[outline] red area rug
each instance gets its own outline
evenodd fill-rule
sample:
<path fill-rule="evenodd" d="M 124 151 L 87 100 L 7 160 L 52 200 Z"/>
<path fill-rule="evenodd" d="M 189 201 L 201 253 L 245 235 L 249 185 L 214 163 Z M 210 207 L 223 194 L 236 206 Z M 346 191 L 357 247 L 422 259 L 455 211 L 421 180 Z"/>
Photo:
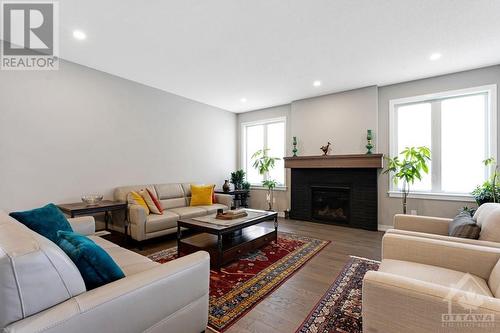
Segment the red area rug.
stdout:
<path fill-rule="evenodd" d="M 209 328 L 217 332 L 223 332 L 274 290 L 294 274 L 302 266 L 330 242 L 312 238 L 280 232 L 277 245 L 273 242 L 257 251 L 253 252 L 222 268 L 220 272 L 212 270 L 210 274 L 210 291 Z M 178 257 L 176 248 L 170 248 L 150 255 L 149 258 L 160 263 L 165 263 Z"/>
<path fill-rule="evenodd" d="M 356 257 L 350 259 L 333 283 L 295 333 L 362 333 L 362 315 L 361 311 L 362 299 L 362 281 L 365 274 L 371 270 L 378 270 L 379 262 L 367 259 Z"/>

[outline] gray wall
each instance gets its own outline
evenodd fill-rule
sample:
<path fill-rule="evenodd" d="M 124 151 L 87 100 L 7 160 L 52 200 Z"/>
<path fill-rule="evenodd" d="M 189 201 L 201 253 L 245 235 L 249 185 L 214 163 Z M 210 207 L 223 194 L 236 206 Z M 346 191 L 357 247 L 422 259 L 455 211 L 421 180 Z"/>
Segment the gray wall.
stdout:
<path fill-rule="evenodd" d="M 290 105 L 238 114 L 238 123 L 274 117 L 279 110 L 291 110 L 282 114 L 289 118 L 289 132 L 287 136 L 289 149 L 287 153 L 291 154 L 290 140 L 293 135 L 297 136 L 299 141 L 299 155 L 318 155 L 320 146 L 331 138 L 334 146 L 333 154 L 354 153 L 364 152 L 366 129 L 372 127 L 375 131 L 375 151 L 389 155 L 389 100 L 443 91 L 460 89 L 490 84 L 500 85 L 500 65 L 484 68 L 381 87 L 371 87 L 292 102 Z M 449 217 L 454 216 L 460 208 L 466 205 L 473 206 L 472 202 L 415 199 L 409 199 L 408 210 L 417 210 L 418 215 L 427 215 Z M 389 183 L 388 175 L 379 174 L 379 211 L 378 222 L 381 229 L 391 226 L 394 214 L 401 212 L 401 200 L 397 198 L 389 198 L 387 194 Z M 257 190 L 252 192 L 251 206 L 258 208 L 265 207 L 265 195 Z M 278 193 L 278 210 L 289 208 L 289 190 L 286 194 Z"/>
<path fill-rule="evenodd" d="M 497 90 L 500 85 L 500 65 L 484 68 L 414 81 L 392 85 L 379 88 L 379 151 L 385 154 L 389 154 L 389 100 L 394 99 L 415 96 L 437 92 L 460 89 L 491 84 L 497 84 Z M 445 217 L 450 217 L 455 216 L 460 208 L 466 205 L 470 206 L 474 206 L 474 202 L 447 201 L 437 200 L 409 199 L 408 204 L 408 210 L 417 210 L 417 215 L 425 215 Z M 401 199 L 397 198 L 389 198 L 387 194 L 389 186 L 389 179 L 387 175 L 381 175 L 379 179 L 379 225 L 392 225 L 392 221 L 394 214 L 402 212 Z M 500 117 L 496 118 L 500 121 Z"/>
<path fill-rule="evenodd" d="M 232 113 L 101 72 L 61 60 L 59 71 L 1 71 L 0 79 L 0 208 L 7 210 L 27 209 L 50 202 L 64 202 L 79 201 L 81 194 L 99 192 L 111 197 L 113 188 L 121 185 L 150 183 L 194 181 L 220 184 L 236 166 L 236 115 Z"/>

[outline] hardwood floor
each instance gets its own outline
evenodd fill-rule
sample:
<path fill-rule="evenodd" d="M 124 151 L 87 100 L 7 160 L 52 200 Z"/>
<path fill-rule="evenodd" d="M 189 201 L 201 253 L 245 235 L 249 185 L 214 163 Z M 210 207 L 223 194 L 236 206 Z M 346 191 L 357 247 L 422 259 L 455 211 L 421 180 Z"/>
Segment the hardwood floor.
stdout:
<path fill-rule="evenodd" d="M 350 255 L 365 257 L 371 259 L 380 260 L 381 252 L 381 240 L 384 233 L 315 223 L 303 221 L 279 219 L 279 231 L 288 232 L 330 241 L 332 242 L 281 286 L 226 331 L 228 333 L 242 333 L 257 332 L 261 333 L 294 332 L 334 280 L 347 261 Z M 131 249 L 144 255 L 148 255 L 162 249 L 172 247 L 176 245 L 175 237 L 167 237 L 145 243 L 141 252 L 136 248 Z"/>

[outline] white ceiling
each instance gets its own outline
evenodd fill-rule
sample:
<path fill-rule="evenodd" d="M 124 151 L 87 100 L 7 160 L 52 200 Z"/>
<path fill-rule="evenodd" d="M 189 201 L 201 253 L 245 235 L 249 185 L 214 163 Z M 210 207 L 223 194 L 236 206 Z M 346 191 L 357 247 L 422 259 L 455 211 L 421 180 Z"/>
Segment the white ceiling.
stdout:
<path fill-rule="evenodd" d="M 231 111 L 239 112 L 288 103 L 294 100 L 370 85 L 382 85 L 496 64 L 500 64 L 500 0 L 251 0 L 180 0 L 176 1 L 160 0 L 137 1 L 125 0 L 61 0 L 60 5 L 61 31 L 61 57 L 68 60 Z M 74 29 L 82 29 L 89 36 L 83 41 L 77 41 L 71 36 Z M 432 52 L 440 52 L 443 56 L 439 61 L 429 61 Z M 313 80 L 322 80 L 321 87 L 312 87 Z M 240 101 L 245 96 L 246 104 Z"/>

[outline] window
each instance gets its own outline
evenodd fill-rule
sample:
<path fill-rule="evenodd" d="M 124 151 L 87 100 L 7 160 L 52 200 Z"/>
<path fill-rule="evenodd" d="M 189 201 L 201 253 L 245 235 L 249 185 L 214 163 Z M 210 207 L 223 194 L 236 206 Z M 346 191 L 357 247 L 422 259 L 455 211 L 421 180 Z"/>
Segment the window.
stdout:
<path fill-rule="evenodd" d="M 485 167 L 482 161 L 489 157 L 496 157 L 496 85 L 480 87 L 390 101 L 391 144 L 390 149 L 391 157 L 395 156 L 406 147 L 415 146 L 426 146 L 431 149 L 432 157 L 429 174 L 424 176 L 422 180 L 411 187 L 415 197 L 460 200 L 469 199 L 471 191 L 489 176 L 489 168 Z M 399 197 L 402 184 L 396 187 L 391 180 L 390 195 Z"/>
<path fill-rule="evenodd" d="M 283 157 L 285 156 L 286 123 L 284 118 L 279 118 L 262 121 L 242 124 L 242 164 L 247 176 L 247 181 L 254 186 L 262 186 L 262 181 L 266 179 L 272 179 L 278 182 L 278 186 L 285 186 L 285 173 Z M 272 157 L 277 157 L 281 159 L 276 162 L 274 169 L 270 171 L 269 175 L 261 176 L 253 167 L 254 160 L 251 158 L 254 153 L 262 149 L 268 149 L 268 155 Z"/>

